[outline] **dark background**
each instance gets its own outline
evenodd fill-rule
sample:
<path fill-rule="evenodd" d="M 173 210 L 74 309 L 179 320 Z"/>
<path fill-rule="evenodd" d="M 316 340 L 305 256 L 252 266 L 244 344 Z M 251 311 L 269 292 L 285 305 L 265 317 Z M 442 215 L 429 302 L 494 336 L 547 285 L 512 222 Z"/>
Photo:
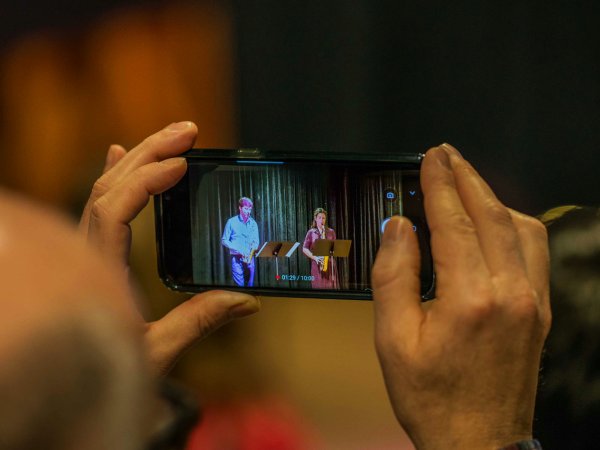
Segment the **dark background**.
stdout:
<path fill-rule="evenodd" d="M 445 140 L 455 145 L 475 164 L 507 204 L 534 214 L 552 206 L 569 203 L 598 204 L 599 94 L 599 3 L 589 2 L 457 2 L 337 1 L 316 1 L 292 2 L 247 0 L 237 2 L 243 143 L 277 147 L 302 146 L 369 151 L 381 150 L 422 151 Z"/>
<path fill-rule="evenodd" d="M 243 145 L 276 148 L 310 148 L 337 151 L 422 151 L 445 140 L 455 145 L 474 163 L 508 205 L 533 214 L 560 203 L 598 204 L 598 155 L 600 103 L 599 82 L 600 3 L 590 1 L 530 2 L 403 2 L 378 0 L 326 1 L 237 0 L 233 2 L 238 46 L 238 68 L 241 139 Z M 43 27 L 81 25 L 120 4 L 161 4 L 157 1 L 93 1 L 77 3 L 63 0 L 56 2 L 24 1 L 4 4 L 0 16 L 0 42 L 4 45 L 16 36 Z"/>

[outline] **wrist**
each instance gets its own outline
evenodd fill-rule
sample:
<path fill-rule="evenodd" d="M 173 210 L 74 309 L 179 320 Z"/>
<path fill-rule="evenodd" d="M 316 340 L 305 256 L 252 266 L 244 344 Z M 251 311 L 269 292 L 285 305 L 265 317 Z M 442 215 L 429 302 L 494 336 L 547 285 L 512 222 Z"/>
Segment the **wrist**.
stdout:
<path fill-rule="evenodd" d="M 434 431 L 429 427 L 422 433 L 412 433 L 407 430 L 417 450 L 446 450 L 450 448 L 462 448 L 488 450 L 529 450 L 529 447 L 512 447 L 515 443 L 528 442 L 532 441 L 531 427 L 494 423 L 481 424 L 471 420 L 463 420 L 461 424 L 454 423 L 454 425 L 445 421 L 441 421 Z M 542 447 L 530 447 L 537 450 Z"/>
<path fill-rule="evenodd" d="M 541 443 L 536 439 L 527 439 L 529 440 L 524 440 L 513 443 L 498 450 L 542 450 Z"/>
<path fill-rule="evenodd" d="M 542 448 L 539 441 L 535 440 L 530 436 L 525 436 L 506 439 L 484 436 L 467 435 L 458 437 L 446 436 L 441 435 L 439 439 L 432 439 L 428 438 L 420 440 L 416 438 L 413 442 L 417 450 L 446 450 L 450 448 L 462 448 L 486 450 L 541 450 Z"/>

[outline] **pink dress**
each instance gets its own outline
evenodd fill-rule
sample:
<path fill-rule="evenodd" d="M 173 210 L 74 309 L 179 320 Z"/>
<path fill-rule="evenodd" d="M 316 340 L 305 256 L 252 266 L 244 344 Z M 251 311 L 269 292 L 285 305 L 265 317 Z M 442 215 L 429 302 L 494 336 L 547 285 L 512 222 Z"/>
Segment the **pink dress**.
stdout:
<path fill-rule="evenodd" d="M 339 287 L 335 258 L 331 257 L 330 256 L 327 271 L 323 272 L 317 262 L 311 259 L 311 276 L 313 277 L 311 284 L 313 289 L 338 289 Z M 303 247 L 312 251 L 315 241 L 323 238 L 333 240 L 337 239 L 335 232 L 332 228 L 326 228 L 325 232 L 323 237 L 316 227 L 314 227 L 308 230 L 308 231 L 303 244 Z"/>

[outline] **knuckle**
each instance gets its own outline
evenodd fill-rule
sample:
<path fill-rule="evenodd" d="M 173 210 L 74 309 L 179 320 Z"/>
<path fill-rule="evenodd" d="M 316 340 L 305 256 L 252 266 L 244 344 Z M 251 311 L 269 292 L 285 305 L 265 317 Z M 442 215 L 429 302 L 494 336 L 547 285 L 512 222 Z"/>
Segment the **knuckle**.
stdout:
<path fill-rule="evenodd" d="M 485 285 L 474 289 L 472 293 L 472 301 L 465 305 L 464 317 L 469 324 L 476 324 L 487 321 L 497 313 L 499 306 L 499 297 L 493 285 Z"/>
<path fill-rule="evenodd" d="M 510 300 L 516 315 L 521 321 L 534 322 L 541 322 L 542 320 L 539 306 L 540 302 L 538 293 L 532 286 L 524 286 L 512 294 Z"/>
<path fill-rule="evenodd" d="M 471 219 L 465 214 L 458 212 L 453 212 L 447 219 L 446 224 L 441 224 L 439 225 L 449 229 L 452 233 L 456 233 L 462 235 L 471 235 L 476 232 L 475 227 Z"/>
<path fill-rule="evenodd" d="M 371 275 L 371 279 L 374 289 L 379 289 L 383 288 L 395 280 L 397 274 L 393 267 L 386 264 L 383 264 L 374 264 Z"/>
<path fill-rule="evenodd" d="M 450 168 L 444 168 L 443 170 L 427 171 L 426 174 L 433 189 L 440 191 L 444 191 L 450 189 L 452 190 L 456 188 L 456 185 L 454 177 Z M 427 158 L 424 159 L 427 160 Z"/>
<path fill-rule="evenodd" d="M 160 139 L 160 137 L 159 137 L 163 131 L 162 129 L 160 132 L 150 135 L 143 139 L 142 143 L 141 143 L 144 148 L 150 147 L 150 148 L 154 146 Z"/>
<path fill-rule="evenodd" d="M 106 196 L 101 196 L 93 202 L 91 209 L 90 216 L 91 214 L 91 219 L 95 222 L 102 222 L 106 220 L 110 215 L 109 210 L 109 206 L 106 200 Z"/>
<path fill-rule="evenodd" d="M 96 198 L 96 199 L 101 197 L 109 190 L 110 186 L 109 184 L 106 176 L 101 176 L 100 178 L 96 180 L 92 188 L 92 198 Z"/>
<path fill-rule="evenodd" d="M 517 226 L 522 230 L 542 240 L 547 241 L 548 237 L 547 228 L 541 221 L 536 218 L 522 214 L 514 216 Z"/>
<path fill-rule="evenodd" d="M 150 163 L 137 168 L 125 179 L 120 187 L 127 195 L 133 198 L 137 198 L 141 196 L 147 196 L 151 194 L 151 186 L 154 184 L 155 172 L 153 168 L 156 163 Z"/>
<path fill-rule="evenodd" d="M 373 286 L 375 286 L 380 284 L 388 277 L 382 272 L 385 272 L 385 267 L 384 267 L 376 262 L 375 263 L 372 268 L 371 277 L 372 282 Z"/>
<path fill-rule="evenodd" d="M 512 227 L 513 223 L 511 215 L 508 209 L 498 201 L 495 199 L 489 199 L 485 208 L 485 212 L 489 219 L 496 223 Z"/>
<path fill-rule="evenodd" d="M 197 336 L 201 339 L 205 337 L 213 331 L 223 324 L 223 321 L 218 319 L 214 315 L 210 314 L 203 314 L 196 317 Z"/>
<path fill-rule="evenodd" d="M 498 303 L 496 299 L 481 299 L 470 306 L 466 315 L 467 322 L 473 325 L 474 324 L 486 323 L 493 317 L 497 314 L 498 310 Z"/>
<path fill-rule="evenodd" d="M 196 315 L 196 325 L 200 336 L 206 336 L 235 317 L 231 315 L 231 305 L 234 301 L 232 298 L 233 294 L 231 292 L 222 290 L 211 290 L 202 294 L 195 299 L 196 304 L 202 304 L 203 306 Z"/>
<path fill-rule="evenodd" d="M 470 177 L 475 176 L 479 177 L 479 175 L 473 167 L 468 161 L 464 160 L 459 160 L 461 161 L 455 161 L 454 168 L 454 170 L 458 172 L 460 177 L 462 171 L 462 175 L 466 177 Z"/>
<path fill-rule="evenodd" d="M 144 179 L 151 178 L 153 174 L 159 166 L 159 162 L 153 162 L 141 166 L 135 169 L 131 178 L 134 180 L 139 180 Z"/>
<path fill-rule="evenodd" d="M 546 226 L 539 220 L 530 216 L 527 220 L 527 225 L 531 233 L 546 241 L 548 238 L 548 234 Z"/>
<path fill-rule="evenodd" d="M 541 304 L 539 294 L 527 280 L 523 280 L 520 282 L 514 282 L 504 291 L 498 295 L 498 305 L 502 305 L 512 317 L 515 320 L 523 324 L 542 324 L 547 320 L 544 316 L 543 312 L 539 305 Z"/>
<path fill-rule="evenodd" d="M 153 163 L 146 164 L 136 169 L 131 179 L 131 186 L 138 190 L 143 189 L 148 194 L 155 194 L 162 190 L 166 186 L 174 184 L 179 178 L 179 174 L 168 171 L 169 167 L 163 165 L 159 162 L 151 162 Z"/>
<path fill-rule="evenodd" d="M 546 308 L 541 308 L 539 314 L 539 318 L 541 325 L 542 323 L 544 337 L 546 337 L 548 334 L 551 328 L 553 319 L 552 318 L 552 313 L 550 308 Z"/>

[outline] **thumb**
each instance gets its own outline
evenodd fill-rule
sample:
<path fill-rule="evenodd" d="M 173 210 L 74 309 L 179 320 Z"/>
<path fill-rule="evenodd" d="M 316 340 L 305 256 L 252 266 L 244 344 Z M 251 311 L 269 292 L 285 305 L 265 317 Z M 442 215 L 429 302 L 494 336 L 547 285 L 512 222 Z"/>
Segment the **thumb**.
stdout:
<path fill-rule="evenodd" d="M 372 279 L 375 319 L 376 342 L 377 346 L 385 345 L 389 340 L 406 342 L 417 335 L 417 331 L 423 318 L 423 312 L 421 308 L 420 285 L 420 254 L 417 240 L 410 221 L 403 217 L 394 217 L 387 223 L 372 271 Z"/>
<path fill-rule="evenodd" d="M 257 312 L 260 308 L 260 302 L 258 298 L 250 295 L 237 292 L 223 291 L 209 291 L 193 297 L 172 310 L 160 320 L 149 323 L 145 335 L 145 339 L 151 364 L 159 374 L 166 375 L 181 355 L 196 342 L 204 338 L 223 325 L 234 319 L 243 317 Z"/>

